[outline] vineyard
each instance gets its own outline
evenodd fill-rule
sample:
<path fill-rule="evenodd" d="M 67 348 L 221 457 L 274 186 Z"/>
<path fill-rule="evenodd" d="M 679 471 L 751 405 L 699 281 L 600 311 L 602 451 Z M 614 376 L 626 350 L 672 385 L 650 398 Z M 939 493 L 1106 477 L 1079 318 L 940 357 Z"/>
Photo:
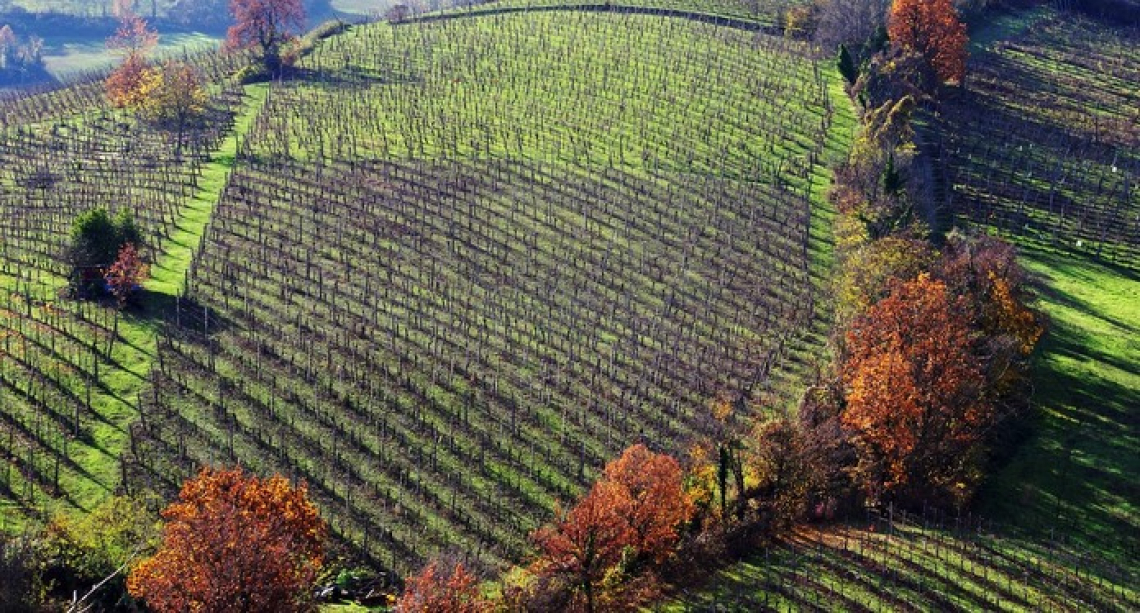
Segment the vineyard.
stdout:
<path fill-rule="evenodd" d="M 154 322 L 143 317 L 121 316 L 118 311 L 95 304 L 62 298 L 68 271 L 61 258 L 73 218 L 83 211 L 98 207 L 130 210 L 150 242 L 151 257 L 159 261 L 181 234 L 180 224 L 201 177 L 201 161 L 226 133 L 241 97 L 240 90 L 217 79 L 209 109 L 210 127 L 196 132 L 182 143 L 173 143 L 173 134 L 142 128 L 117 117 L 103 102 L 101 81 L 5 100 L 4 125 L 0 137 L 0 283 L 3 305 L 0 309 L 0 428 L 4 462 L 0 491 L 5 499 L 4 524 L 41 515 L 53 506 L 42 504 L 52 499 L 80 509 L 114 490 L 122 479 L 118 458 L 124 446 L 126 426 L 135 418 L 137 398 L 125 394 L 147 375 L 155 334 Z M 206 73 L 219 76 L 233 69 L 226 61 L 202 59 Z"/>
<path fill-rule="evenodd" d="M 940 203 L 956 223 L 999 233 L 1019 244 L 1022 262 L 1039 278 L 1040 307 L 1050 318 L 1050 329 L 1033 369 L 1035 415 L 1029 437 L 982 491 L 975 507 L 991 519 L 950 515 L 873 514 L 838 526 L 800 528 L 714 576 L 705 588 L 681 594 L 658 609 L 669 611 L 901 610 L 1132 611 L 1139 607 L 1140 514 L 1136 508 L 1137 435 L 1136 406 L 1140 406 L 1140 346 L 1137 342 L 1138 248 L 1140 244 L 1140 199 L 1135 188 L 1138 171 L 1135 87 L 1137 81 L 1135 33 L 1047 9 L 998 19 L 977 31 L 966 90 L 950 93 L 932 130 L 935 158 L 947 171 L 934 182 Z"/>
<path fill-rule="evenodd" d="M 305 481 L 337 541 L 369 565 L 404 575 L 438 554 L 456 554 L 478 569 L 501 569 L 526 557 L 531 532 L 583 492 L 604 463 L 635 442 L 682 458 L 695 442 L 725 426 L 711 407 L 730 407 L 737 422 L 793 406 L 823 353 L 832 304 L 827 285 L 833 259 L 830 174 L 850 149 L 857 122 L 833 62 L 808 44 L 773 35 L 788 4 L 747 0 L 646 0 L 614 7 L 547 0 L 507 0 L 349 27 L 317 42 L 281 81 L 243 86 L 235 76 L 250 57 L 204 53 L 192 58 L 210 85 L 205 121 L 182 138 L 109 107 L 100 73 L 70 84 L 0 96 L 0 533 L 15 533 L 64 512 L 87 512 L 113 492 L 166 501 L 203 465 L 233 465 Z M 975 46 L 966 83 L 923 119 L 919 146 L 932 164 L 932 193 L 944 217 L 1012 237 L 1041 284 L 1041 305 L 1053 321 L 1044 356 L 1033 365 L 1041 424 L 979 502 L 1010 526 L 957 516 L 892 514 L 786 533 L 742 563 L 714 575 L 708 589 L 678 595 L 666 610 L 1134 610 L 1139 606 L 1135 499 L 1137 374 L 1136 281 L 1140 251 L 1135 33 L 1042 10 L 1029 28 Z M 134 213 L 154 275 L 135 308 L 70 298 L 64 253 L 75 217 L 95 207 Z"/>
<path fill-rule="evenodd" d="M 639 0 L 631 2 L 584 2 L 580 0 L 495 0 L 490 2 L 480 3 L 455 2 L 456 7 L 442 11 L 442 14 L 508 11 L 531 9 L 537 10 L 585 8 L 590 9 L 652 11 L 685 12 L 702 15 L 754 22 L 768 26 L 780 26 L 783 13 L 789 8 L 805 3 L 795 0 L 788 0 L 775 2 L 767 0 Z"/>
<path fill-rule="evenodd" d="M 845 148 L 852 120 L 832 69 L 816 63 L 805 46 L 750 31 L 657 16 L 567 12 L 360 26 L 320 43 L 291 80 L 272 84 L 255 114 L 238 126 L 232 168 L 210 170 L 234 119 L 214 121 L 176 156 L 162 138 L 105 109 L 97 82 L 8 100 L 6 155 L 28 161 L 6 165 L 5 200 L 5 383 L 19 395 L 4 395 L 5 498 L 25 516 L 41 516 L 53 503 L 82 508 L 106 492 L 152 487 L 166 494 L 202 463 L 233 463 L 308 480 L 335 533 L 379 565 L 405 571 L 440 550 L 455 550 L 493 565 L 521 557 L 528 533 L 586 484 L 603 462 L 636 440 L 677 453 L 712 425 L 709 403 L 787 398 L 776 364 L 819 322 L 829 234 L 820 206 L 828 178 L 824 162 Z M 58 298 L 66 273 L 58 257 L 74 214 L 96 205 L 130 206 L 155 244 L 156 276 L 186 272 L 166 295 L 152 290 L 142 313 L 128 313 Z M 202 237 L 174 240 L 202 183 L 217 182 L 217 199 Z M 250 98 L 219 80 L 215 111 L 231 119 Z M 170 245 L 193 255 L 192 263 L 163 251 Z"/>
<path fill-rule="evenodd" d="M 1135 182 L 1140 173 L 1140 138 L 1134 85 L 1140 80 L 1140 56 L 1135 32 L 1101 27 L 1093 22 L 1056 14 L 1023 34 L 996 43 L 991 51 L 974 56 L 968 90 L 949 104 L 943 121 L 944 151 L 951 188 L 947 194 L 951 210 L 967 221 L 992 227 L 1035 245 L 1070 249 L 1134 269 L 1140 261 L 1140 193 Z"/>
<path fill-rule="evenodd" d="M 1104 565 L 1095 553 L 1065 540 L 1062 534 L 1031 540 L 1010 536 L 1011 530 L 972 516 L 912 515 L 901 513 L 869 514 L 864 521 L 826 528 L 805 527 L 763 549 L 747 561 L 715 576 L 705 591 L 681 597 L 655 610 L 669 611 L 716 610 L 744 611 L 833 610 L 848 611 L 939 611 L 962 610 L 1009 611 L 1132 611 L 1140 604 L 1132 569 Z"/>

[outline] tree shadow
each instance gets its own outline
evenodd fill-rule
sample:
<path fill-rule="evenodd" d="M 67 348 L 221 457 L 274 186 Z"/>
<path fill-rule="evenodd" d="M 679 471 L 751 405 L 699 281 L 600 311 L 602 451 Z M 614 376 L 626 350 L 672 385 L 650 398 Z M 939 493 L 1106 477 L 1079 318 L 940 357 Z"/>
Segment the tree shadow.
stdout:
<path fill-rule="evenodd" d="M 158 334 L 176 334 L 181 335 L 192 334 L 200 337 L 211 338 L 232 328 L 234 323 L 218 309 L 195 298 L 162 292 L 144 290 L 129 313 L 141 321 L 153 324 Z"/>
<path fill-rule="evenodd" d="M 415 84 L 423 82 L 423 78 L 417 70 L 394 70 L 383 73 L 367 70 L 359 66 L 349 65 L 335 70 L 312 69 L 303 67 L 289 67 L 283 74 L 281 80 L 286 82 L 297 81 L 326 90 L 337 91 L 367 88 L 378 85 L 390 85 Z"/>

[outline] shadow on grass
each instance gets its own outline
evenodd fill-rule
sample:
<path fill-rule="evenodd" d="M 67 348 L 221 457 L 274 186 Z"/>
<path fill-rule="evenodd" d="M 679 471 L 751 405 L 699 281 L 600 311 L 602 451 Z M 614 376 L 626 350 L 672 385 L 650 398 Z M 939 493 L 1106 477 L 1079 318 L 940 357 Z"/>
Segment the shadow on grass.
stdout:
<path fill-rule="evenodd" d="M 1045 303 L 1063 319 L 1054 322 L 1039 350 L 1032 374 L 1036 386 L 1030 436 L 1013 458 L 980 493 L 981 513 L 1018 526 L 1030 532 L 1027 536 L 1068 541 L 1094 551 L 1119 564 L 1136 568 L 1140 547 L 1140 516 L 1135 507 L 1140 498 L 1140 484 L 1136 479 L 1140 466 L 1140 391 L 1132 383 L 1140 374 L 1140 359 L 1128 339 L 1138 334 L 1135 324 L 1121 321 L 1097 306 L 1054 286 L 1041 290 Z M 1041 258 L 1056 274 L 1081 284 L 1104 283 L 1084 261 L 1066 262 L 1063 258 Z M 1138 277 L 1135 273 L 1119 268 L 1103 267 L 1114 277 L 1119 274 L 1126 287 Z M 1118 353 L 1105 351 L 1123 347 Z"/>
<path fill-rule="evenodd" d="M 210 337 L 232 328 L 232 322 L 217 310 L 192 298 L 164 292 L 145 291 L 139 299 L 137 307 L 131 311 L 132 315 L 142 321 L 152 324 L 157 334 L 179 334 L 190 333 Z"/>
<path fill-rule="evenodd" d="M 395 66 L 390 72 L 367 71 L 358 66 L 348 65 L 334 71 L 316 70 L 307 68 L 291 67 L 281 80 L 301 82 L 328 90 L 363 89 L 376 85 L 392 85 L 421 83 L 424 78 L 416 71 L 402 71 Z"/>

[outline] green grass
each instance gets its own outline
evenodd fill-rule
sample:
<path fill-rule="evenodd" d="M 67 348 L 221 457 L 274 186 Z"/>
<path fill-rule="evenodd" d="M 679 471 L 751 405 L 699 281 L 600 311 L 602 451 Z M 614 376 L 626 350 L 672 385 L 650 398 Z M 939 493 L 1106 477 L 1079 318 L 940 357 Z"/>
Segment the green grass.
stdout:
<path fill-rule="evenodd" d="M 48 72 L 57 79 L 64 80 L 86 72 L 102 70 L 121 62 L 120 56 L 106 48 L 105 37 L 83 38 L 65 34 L 53 34 L 43 36 L 45 42 L 44 59 Z M 184 52 L 193 53 L 218 45 L 221 39 L 201 33 L 181 33 L 160 35 L 159 44 L 154 53 L 156 57 L 178 56 Z"/>
<path fill-rule="evenodd" d="M 1044 282 L 1039 306 L 1052 320 L 1033 367 L 1035 418 L 1032 435 L 982 495 L 981 512 L 1033 530 L 1034 535 L 1070 539 L 1118 564 L 1138 569 L 1136 555 L 1140 548 L 1140 426 L 1136 410 L 1140 405 L 1140 277 L 1136 272 L 1099 263 L 1080 255 L 1026 249 L 1021 261 Z"/>
<path fill-rule="evenodd" d="M 233 166 L 239 141 L 246 134 L 264 103 L 268 94 L 268 84 L 257 84 L 245 87 L 247 98 L 240 113 L 236 116 L 234 130 L 202 167 L 197 190 L 184 209 L 176 230 L 164 245 L 165 254 L 152 267 L 152 275 L 147 284 L 148 293 L 166 295 L 169 299 L 179 294 L 182 289 L 186 273 L 195 254 Z"/>

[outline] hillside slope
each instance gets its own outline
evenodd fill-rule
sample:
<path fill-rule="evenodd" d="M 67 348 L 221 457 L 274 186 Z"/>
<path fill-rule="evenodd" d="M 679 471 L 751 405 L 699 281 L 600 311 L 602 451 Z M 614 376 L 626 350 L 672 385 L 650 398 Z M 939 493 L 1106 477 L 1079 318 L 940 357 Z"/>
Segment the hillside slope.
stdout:
<path fill-rule="evenodd" d="M 1140 279 L 1137 275 L 1140 218 L 1135 113 L 1138 49 L 1135 31 L 1046 9 L 1003 15 L 971 34 L 974 40 L 967 91 L 952 95 L 941 109 L 939 159 L 947 163 L 951 183 L 944 203 L 957 225 L 1001 235 L 1020 246 L 1022 263 L 1038 278 L 1039 308 L 1051 319 L 1050 328 L 1033 365 L 1034 407 L 1026 438 L 980 493 L 974 516 L 874 516 L 839 527 L 803 530 L 713 577 L 707 590 L 681 596 L 665 610 L 719 605 L 746 610 L 988 610 L 1131 611 L 1140 606 L 1138 475 L 1140 468 L 1140 327 Z"/>
<path fill-rule="evenodd" d="M 44 423 L 22 404 L 3 403 L 6 518 L 47 516 L 57 508 L 83 509 L 112 491 L 155 489 L 166 496 L 202 463 L 233 463 L 307 479 L 338 536 L 378 565 L 406 571 L 434 552 L 453 549 L 493 565 L 521 556 L 529 533 L 561 502 L 577 494 L 604 461 L 635 440 L 677 453 L 711 425 L 707 405 L 718 397 L 742 401 L 789 393 L 787 376 L 772 378 L 784 355 L 818 324 L 818 291 L 830 258 L 822 193 L 829 178 L 824 159 L 848 148 L 852 119 L 846 104 L 833 105 L 838 77 L 800 45 L 747 30 L 660 16 L 563 12 L 471 17 L 436 23 L 360 26 L 322 42 L 289 79 L 246 99 L 238 139 L 224 129 L 190 159 L 179 197 L 152 211 L 146 190 L 160 181 L 115 170 L 111 180 L 131 186 L 147 231 L 156 235 L 159 279 L 144 312 L 117 318 L 110 308 L 66 302 L 68 309 L 97 316 L 96 343 L 78 335 L 59 371 L 53 343 L 73 332 L 60 324 L 33 337 L 38 353 L 28 359 L 5 348 L 8 379 L 54 417 Z M 63 284 L 55 256 L 72 214 L 95 200 L 50 189 L 34 200 L 11 191 L 9 220 L 50 212 L 51 223 L 29 236 L 18 223 L 5 234 L 11 289 L 27 287 L 30 263 L 38 301 Z M 159 139 L 104 107 L 96 85 L 51 93 L 65 111 L 49 111 L 36 99 L 12 99 L 12 138 L 73 120 L 85 130 L 94 116 L 150 150 L 145 168 L 163 173 Z M 74 408 L 85 381 L 97 387 L 126 346 L 137 350 L 128 387 L 110 390 L 120 410 L 113 418 Z M 74 169 L 111 159 L 97 140 L 89 150 L 53 149 L 50 167 Z M 112 435 L 96 439 L 99 456 L 89 461 L 69 430 L 105 422 Z M 44 320 L 18 303 L 0 321 L 13 336 Z M 237 155 L 231 160 L 219 146 L 227 136 Z"/>

